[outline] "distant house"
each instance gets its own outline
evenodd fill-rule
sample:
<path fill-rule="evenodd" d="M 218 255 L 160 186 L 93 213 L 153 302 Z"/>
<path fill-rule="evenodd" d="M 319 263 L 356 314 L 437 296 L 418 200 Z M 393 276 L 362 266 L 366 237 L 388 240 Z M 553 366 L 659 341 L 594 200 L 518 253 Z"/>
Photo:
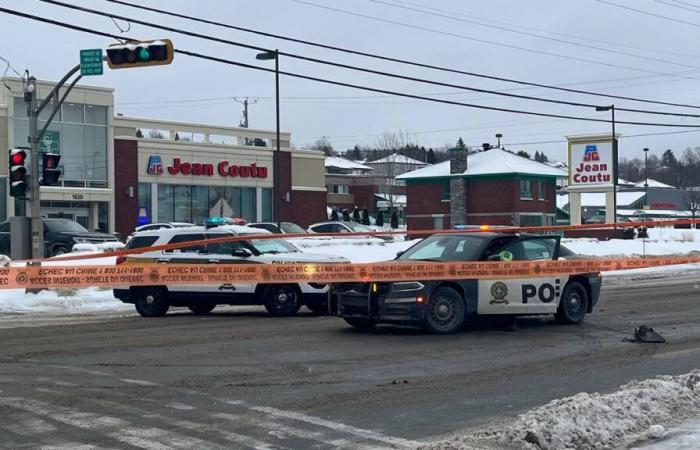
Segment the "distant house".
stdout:
<path fill-rule="evenodd" d="M 399 175 L 397 179 L 406 182 L 407 203 L 406 218 L 409 229 L 447 229 L 460 224 L 528 226 L 555 225 L 556 215 L 556 180 L 567 177 L 567 172 L 560 168 L 528 159 L 500 149 L 495 149 L 467 154 L 465 148 L 460 155 L 459 149 L 451 149 L 450 160 Z M 454 210 L 460 210 L 467 220 L 453 219 Z M 460 188 L 463 192 L 452 192 L 451 184 Z M 464 183 L 450 183 L 454 180 Z"/>
<path fill-rule="evenodd" d="M 374 173 L 393 178 L 404 173 L 412 171 L 428 165 L 427 163 L 397 153 L 393 153 L 378 160 L 366 162 L 365 165 L 372 167 L 375 171 Z"/>

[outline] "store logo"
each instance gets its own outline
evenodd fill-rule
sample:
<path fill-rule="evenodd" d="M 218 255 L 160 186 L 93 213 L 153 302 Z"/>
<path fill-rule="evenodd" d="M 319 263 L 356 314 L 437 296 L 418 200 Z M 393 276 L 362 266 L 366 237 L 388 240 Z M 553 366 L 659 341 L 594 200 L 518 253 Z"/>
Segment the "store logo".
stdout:
<path fill-rule="evenodd" d="M 267 167 L 258 167 L 256 163 L 245 165 L 232 164 L 227 161 L 222 161 L 217 164 L 215 169 L 213 164 L 209 163 L 189 162 L 184 162 L 179 158 L 174 158 L 171 166 L 167 167 L 167 174 L 176 175 L 180 174 L 184 175 L 203 176 L 214 176 L 215 173 L 222 177 L 260 178 L 268 178 L 268 173 Z M 161 169 L 159 173 L 163 173 L 159 156 L 158 163 Z"/>
<path fill-rule="evenodd" d="M 600 161 L 599 154 L 597 149 L 597 145 L 586 145 L 584 153 L 583 160 L 585 162 Z"/>
<path fill-rule="evenodd" d="M 150 175 L 159 175 L 163 173 L 163 166 L 161 157 L 158 155 L 151 155 L 148 160 L 147 173 Z"/>

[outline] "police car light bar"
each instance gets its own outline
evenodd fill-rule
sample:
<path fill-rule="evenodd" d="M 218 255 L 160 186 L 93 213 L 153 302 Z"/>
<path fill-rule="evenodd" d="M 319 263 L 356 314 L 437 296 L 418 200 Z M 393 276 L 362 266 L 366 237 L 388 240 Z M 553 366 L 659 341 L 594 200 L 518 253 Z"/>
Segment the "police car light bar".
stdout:
<path fill-rule="evenodd" d="M 205 227 L 210 228 L 225 225 L 231 224 L 234 222 L 230 219 L 225 217 L 209 217 L 205 219 L 204 218 L 203 224 Z"/>

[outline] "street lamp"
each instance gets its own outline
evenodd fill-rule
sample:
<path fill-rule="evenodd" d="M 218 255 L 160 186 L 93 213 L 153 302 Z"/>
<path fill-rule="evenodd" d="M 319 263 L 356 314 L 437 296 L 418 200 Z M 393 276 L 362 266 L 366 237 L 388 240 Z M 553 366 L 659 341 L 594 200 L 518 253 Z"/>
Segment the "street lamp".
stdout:
<path fill-rule="evenodd" d="M 498 141 L 497 145 L 499 149 L 501 148 L 501 144 L 500 142 L 502 136 L 504 136 L 500 133 L 498 133 L 494 136 L 496 137 Z"/>
<path fill-rule="evenodd" d="M 612 137 L 612 153 L 614 165 L 613 178 L 613 205 L 614 223 L 617 223 L 617 197 L 618 175 L 618 144 L 615 129 L 615 108 L 614 104 L 609 106 L 598 106 L 594 109 L 599 112 L 604 111 L 611 111 Z"/>
<path fill-rule="evenodd" d="M 280 186 L 280 111 L 279 80 L 279 51 L 276 49 L 256 54 L 256 60 L 275 60 L 275 94 L 276 116 L 276 149 L 273 158 L 273 213 L 274 219 L 277 223 L 278 227 L 281 227 L 280 222 L 280 199 L 281 197 Z"/>

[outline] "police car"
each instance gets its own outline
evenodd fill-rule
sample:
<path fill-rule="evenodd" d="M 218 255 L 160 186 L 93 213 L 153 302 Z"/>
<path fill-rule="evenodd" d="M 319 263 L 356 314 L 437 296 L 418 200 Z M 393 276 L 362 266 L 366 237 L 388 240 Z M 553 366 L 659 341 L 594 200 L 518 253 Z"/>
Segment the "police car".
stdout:
<path fill-rule="evenodd" d="M 120 258 L 117 263 L 225 264 L 236 264 L 245 263 L 260 264 L 283 263 L 348 263 L 347 258 L 302 252 L 284 239 L 254 239 L 262 234 L 271 234 L 267 231 L 243 226 L 227 225 L 212 227 L 211 222 L 207 222 L 210 226 L 199 226 L 153 230 L 134 233 L 126 248 L 140 248 L 158 245 L 207 240 L 229 236 L 251 236 L 248 240 L 200 244 L 174 250 L 152 251 Z M 206 314 L 220 304 L 233 305 L 264 305 L 270 314 L 280 316 L 295 314 L 303 304 L 317 314 L 327 312 L 328 285 L 312 283 L 286 284 L 246 284 L 147 286 L 115 287 L 114 292 L 115 297 L 126 303 L 133 303 L 141 316 L 147 317 L 162 316 L 172 307 L 182 306 L 187 307 L 196 314 Z"/>
<path fill-rule="evenodd" d="M 352 327 L 369 329 L 380 323 L 418 325 L 434 333 L 451 333 L 457 331 L 475 315 L 530 315 L 553 314 L 560 323 L 573 324 L 581 322 L 598 300 L 601 284 L 601 273 L 547 276 L 511 279 L 469 279 L 450 281 L 413 281 L 366 283 L 345 283 L 336 285 L 338 314 Z M 467 261 L 506 261 L 574 259 L 581 258 L 561 245 L 559 236 L 485 232 L 481 233 L 438 234 L 428 237 L 396 256 L 397 261 L 427 261 L 444 262 Z"/>

